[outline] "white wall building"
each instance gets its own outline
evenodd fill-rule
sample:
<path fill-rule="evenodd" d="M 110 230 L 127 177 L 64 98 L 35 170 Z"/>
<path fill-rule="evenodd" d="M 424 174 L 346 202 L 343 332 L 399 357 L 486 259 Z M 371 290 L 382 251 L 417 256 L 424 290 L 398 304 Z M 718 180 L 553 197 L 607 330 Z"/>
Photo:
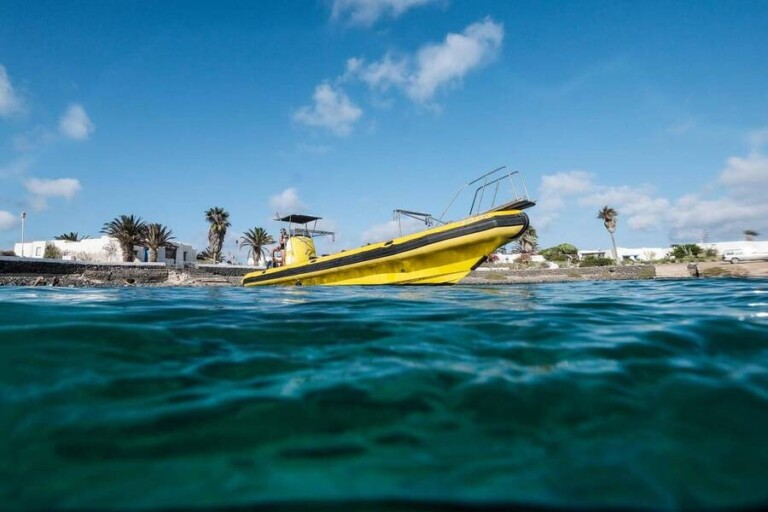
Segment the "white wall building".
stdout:
<path fill-rule="evenodd" d="M 671 248 L 648 247 L 634 248 L 617 247 L 618 258 L 623 261 L 651 261 L 664 258 L 672 252 Z M 579 259 L 590 257 L 603 257 L 613 259 L 613 253 L 611 248 L 606 249 L 578 250 Z"/>
<path fill-rule="evenodd" d="M 33 258 L 44 258 L 46 246 L 53 246 L 59 249 L 64 260 L 103 262 L 122 262 L 122 254 L 118 240 L 104 236 L 103 237 L 78 241 L 51 240 L 47 241 L 35 241 L 22 244 L 17 242 L 14 247 L 14 253 L 18 256 Z M 197 253 L 191 245 L 179 242 L 171 242 L 174 248 L 159 248 L 158 253 L 158 262 L 163 262 L 168 264 L 180 266 L 186 263 L 195 263 Z M 134 253 L 135 261 L 142 262 L 149 261 L 149 252 L 147 248 L 140 246 L 134 246 Z"/>
<path fill-rule="evenodd" d="M 496 258 L 494 263 L 513 263 L 523 255 L 519 253 L 494 253 Z M 531 255 L 530 261 L 540 263 L 546 261 L 544 257 L 539 255 Z"/>
<path fill-rule="evenodd" d="M 716 250 L 721 255 L 725 250 L 742 249 L 748 252 L 768 252 L 768 241 L 745 241 L 740 241 L 715 242 L 711 243 L 698 243 L 697 245 L 705 250 L 712 249 Z"/>

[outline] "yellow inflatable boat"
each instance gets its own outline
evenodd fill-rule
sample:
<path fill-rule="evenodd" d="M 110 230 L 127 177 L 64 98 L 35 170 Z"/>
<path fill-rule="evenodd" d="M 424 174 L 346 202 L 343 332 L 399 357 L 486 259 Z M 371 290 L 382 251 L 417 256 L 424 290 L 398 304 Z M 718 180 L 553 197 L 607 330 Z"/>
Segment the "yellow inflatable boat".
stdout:
<path fill-rule="evenodd" d="M 535 204 L 526 195 L 480 213 L 472 214 L 477 205 L 482 204 L 485 192 L 495 185 L 494 202 L 501 181 L 508 177 L 514 185 L 513 177 L 520 173 L 511 173 L 494 180 L 492 175 L 507 168 L 503 166 L 466 185 L 462 189 L 485 179 L 476 191 L 469 217 L 458 221 L 443 222 L 429 215 L 397 209 L 395 213 L 426 220 L 427 225 L 438 224 L 423 231 L 333 254 L 320 256 L 316 254 L 313 236 L 333 234 L 309 228 L 309 223 L 316 223 L 319 217 L 295 214 L 277 219 L 289 223 L 289 237 L 285 249 L 285 265 L 249 273 L 242 280 L 243 286 L 280 285 L 344 285 L 455 284 L 481 264 L 497 249 L 523 234 L 529 225 L 529 218 L 522 210 Z"/>

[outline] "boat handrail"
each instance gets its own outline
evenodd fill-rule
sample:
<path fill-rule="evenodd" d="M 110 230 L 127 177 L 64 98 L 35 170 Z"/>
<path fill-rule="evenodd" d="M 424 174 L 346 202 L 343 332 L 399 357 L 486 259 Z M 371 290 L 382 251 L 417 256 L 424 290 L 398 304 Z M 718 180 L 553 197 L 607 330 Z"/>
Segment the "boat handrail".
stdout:
<path fill-rule="evenodd" d="M 403 236 L 401 221 L 402 216 L 403 216 L 424 222 L 428 229 L 438 223 L 446 224 L 440 220 L 434 217 L 431 214 L 401 209 L 395 209 L 393 212 L 393 219 L 398 223 L 399 236 Z"/>
<path fill-rule="evenodd" d="M 508 179 L 512 189 L 513 201 L 530 201 L 526 185 L 520 171 L 512 171 L 505 165 L 486 173 L 462 186 L 450 201 L 448 205 L 437 220 L 442 223 L 445 223 L 444 218 L 459 196 L 468 188 L 483 181 L 475 190 L 469 213 L 470 216 L 494 209 L 496 206 L 496 201 L 501 183 Z M 485 197 L 486 189 L 495 185 L 490 207 L 483 209 L 483 201 Z M 493 176 L 502 172 L 506 172 L 489 180 Z"/>
<path fill-rule="evenodd" d="M 335 242 L 335 232 L 304 227 L 289 227 L 289 231 L 291 236 L 303 236 L 311 238 L 322 236 L 330 236 L 332 242 Z"/>

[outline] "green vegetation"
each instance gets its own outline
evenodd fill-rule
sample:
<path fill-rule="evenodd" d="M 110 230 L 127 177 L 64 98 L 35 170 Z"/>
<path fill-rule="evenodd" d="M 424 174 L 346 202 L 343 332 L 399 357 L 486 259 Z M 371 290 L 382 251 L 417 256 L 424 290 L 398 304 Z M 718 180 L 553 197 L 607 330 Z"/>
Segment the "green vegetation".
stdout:
<path fill-rule="evenodd" d="M 208 209 L 205 213 L 205 219 L 210 224 L 208 238 L 209 242 L 209 246 L 207 250 L 213 261 L 221 261 L 221 253 L 227 230 L 232 225 L 229 221 L 229 212 L 220 207 L 215 207 Z"/>
<path fill-rule="evenodd" d="M 639 272 L 638 277 L 641 279 L 652 279 L 656 277 L 656 268 L 652 265 L 645 265 Z"/>
<path fill-rule="evenodd" d="M 549 261 L 557 262 L 574 261 L 578 259 L 578 250 L 574 245 L 567 243 L 563 243 L 556 246 L 541 250 L 539 254 Z"/>
<path fill-rule="evenodd" d="M 172 234 L 172 230 L 158 223 L 151 223 L 146 226 L 146 229 L 144 235 L 144 241 L 149 250 L 149 262 L 157 262 L 158 254 L 158 249 L 161 247 L 172 247 L 169 241 L 175 238 Z"/>
<path fill-rule="evenodd" d="M 53 245 L 46 245 L 44 252 L 44 258 L 53 259 L 62 259 L 62 253 L 60 249 Z"/>
<path fill-rule="evenodd" d="M 702 252 L 702 248 L 696 244 L 672 244 L 672 250 L 673 248 L 672 254 L 675 258 L 675 260 L 683 260 L 695 258 L 699 256 Z"/>
<path fill-rule="evenodd" d="M 618 212 L 613 208 L 606 205 L 597 213 L 597 218 L 603 220 L 605 228 L 610 233 L 612 242 L 614 261 L 619 264 L 618 254 L 614 235 L 617 225 Z"/>
<path fill-rule="evenodd" d="M 749 229 L 748 229 L 743 232 L 745 236 L 745 241 L 753 241 L 755 237 L 759 236 L 759 233 L 753 230 Z"/>
<path fill-rule="evenodd" d="M 538 248 L 538 236 L 535 228 L 529 226 L 527 230 L 518 238 L 512 252 L 522 255 L 517 259 L 518 263 L 525 264 L 530 262 L 531 256 L 535 254 Z"/>
<path fill-rule="evenodd" d="M 0 256 L 16 256 L 15 252 L 11 250 L 0 250 Z"/>
<path fill-rule="evenodd" d="M 614 264 L 614 260 L 612 258 L 598 257 L 587 257 L 580 262 L 580 267 L 588 267 L 605 266 L 609 266 Z"/>
<path fill-rule="evenodd" d="M 146 230 L 146 224 L 140 217 L 122 215 L 103 225 L 101 232 L 113 238 L 117 239 L 121 249 L 123 262 L 132 262 L 134 259 L 134 246 L 143 244 Z"/>
<path fill-rule="evenodd" d="M 196 259 L 199 261 L 207 263 L 219 263 L 223 262 L 223 257 L 221 254 L 217 254 L 215 260 L 209 249 L 206 249 L 199 253 L 198 252 Z"/>
<path fill-rule="evenodd" d="M 256 265 L 262 258 L 266 259 L 266 250 L 265 246 L 276 243 L 275 242 L 274 238 L 270 235 L 262 227 L 256 227 L 244 232 L 239 244 L 240 248 L 249 247 L 249 256 L 253 253 Z"/>

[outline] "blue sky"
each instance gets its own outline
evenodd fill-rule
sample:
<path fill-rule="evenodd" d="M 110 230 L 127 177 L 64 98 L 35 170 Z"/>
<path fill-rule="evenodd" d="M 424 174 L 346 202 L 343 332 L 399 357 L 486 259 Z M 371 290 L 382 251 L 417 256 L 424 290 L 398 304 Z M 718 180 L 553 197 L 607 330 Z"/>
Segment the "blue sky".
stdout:
<path fill-rule="evenodd" d="M 665 246 L 672 242 L 740 239 L 745 228 L 768 234 L 768 2 L 519 2 L 436 0 L 317 0 L 286 2 L 34 2 L 1 0 L 0 5 L 0 248 L 10 248 L 20 237 L 19 211 L 27 211 L 26 239 L 46 239 L 70 230 L 96 237 L 103 223 L 125 213 L 171 226 L 178 239 L 205 247 L 204 210 L 219 205 L 231 212 L 230 252 L 240 232 L 259 225 L 276 234 L 275 212 L 301 211 L 326 217 L 325 227 L 338 231 L 335 250 L 391 235 L 394 207 L 440 213 L 456 190 L 476 175 L 503 164 L 522 171 L 537 206 L 529 211 L 543 247 L 569 241 L 582 248 L 605 248 L 610 240 L 595 212 L 606 203 L 619 210 L 619 246 Z"/>

